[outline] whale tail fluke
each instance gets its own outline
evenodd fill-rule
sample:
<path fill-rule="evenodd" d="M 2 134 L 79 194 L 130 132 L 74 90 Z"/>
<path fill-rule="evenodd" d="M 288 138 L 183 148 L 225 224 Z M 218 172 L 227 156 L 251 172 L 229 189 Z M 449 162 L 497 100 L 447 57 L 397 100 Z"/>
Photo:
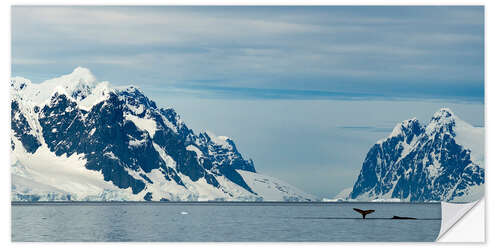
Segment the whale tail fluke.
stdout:
<path fill-rule="evenodd" d="M 353 208 L 353 210 L 359 213 L 363 216 L 363 219 L 365 219 L 366 215 L 372 213 L 376 211 L 374 210 L 364 210 L 356 208 Z"/>

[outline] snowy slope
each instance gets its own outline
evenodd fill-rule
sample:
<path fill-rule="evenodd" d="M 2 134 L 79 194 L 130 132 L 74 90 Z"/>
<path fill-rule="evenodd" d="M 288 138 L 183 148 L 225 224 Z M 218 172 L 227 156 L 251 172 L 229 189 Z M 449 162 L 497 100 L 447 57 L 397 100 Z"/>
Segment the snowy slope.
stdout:
<path fill-rule="evenodd" d="M 88 69 L 78 67 L 70 74 L 35 84 L 21 77 L 15 77 L 10 80 L 11 92 L 11 140 L 12 200 L 158 200 L 181 201 L 232 200 L 308 200 L 311 196 L 291 186 L 273 178 L 257 174 L 252 161 L 245 159 L 238 151 L 234 142 L 228 137 L 214 135 L 208 132 L 196 134 L 184 123 L 173 109 L 159 107 L 136 87 L 113 87 L 107 82 L 98 82 Z M 265 187 L 254 183 L 257 179 L 273 180 Z"/>
<path fill-rule="evenodd" d="M 333 199 L 325 198 L 322 200 L 325 202 L 337 202 L 350 201 L 349 196 L 352 191 L 352 187 L 351 187 L 341 190 Z"/>
<path fill-rule="evenodd" d="M 371 148 L 366 157 L 357 180 L 352 191 L 347 198 L 359 200 L 391 200 L 398 199 L 404 201 L 471 201 L 476 200 L 484 194 L 484 129 L 474 127 L 459 118 L 449 109 L 444 108 L 436 112 L 429 123 L 423 127 L 415 118 L 405 121 L 396 125 L 392 132 L 387 138 L 380 140 Z"/>
<path fill-rule="evenodd" d="M 313 201 L 317 200 L 317 198 L 298 189 L 285 182 L 282 181 L 275 178 L 257 173 L 241 170 L 236 170 L 241 174 L 245 181 L 250 187 L 253 190 L 257 193 L 264 199 L 267 201 Z"/>

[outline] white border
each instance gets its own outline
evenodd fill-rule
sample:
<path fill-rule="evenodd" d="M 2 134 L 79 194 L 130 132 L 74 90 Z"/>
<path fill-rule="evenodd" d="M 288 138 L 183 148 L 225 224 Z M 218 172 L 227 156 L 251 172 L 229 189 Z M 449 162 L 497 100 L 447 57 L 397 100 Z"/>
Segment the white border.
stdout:
<path fill-rule="evenodd" d="M 500 113 L 498 84 L 500 84 L 498 73 L 500 69 L 499 54 L 500 41 L 498 37 L 500 24 L 500 13 L 499 0 L 470 0 L 466 1 L 438 0 L 419 0 L 415 1 L 395 0 L 376 1 L 372 0 L 354 1 L 356 0 L 343 1 L 297 0 L 293 1 L 287 0 L 208 0 L 204 1 L 182 0 L 163 1 L 113 0 L 76 0 L 72 1 L 56 0 L 39 2 L 32 0 L 7 0 L 0 3 L 1 33 L 5 36 L 1 39 L 3 60 L 0 70 L 4 84 L 0 94 L 4 104 L 0 106 L 0 117 L 4 117 L 0 131 L 8 131 L 9 124 L 8 91 L 7 81 L 10 76 L 10 5 L 37 5 L 41 4 L 48 5 L 154 5 L 162 4 L 177 5 L 316 5 L 485 5 L 486 17 L 486 102 L 487 156 L 486 163 L 487 193 L 492 190 L 493 195 L 498 188 L 498 174 L 499 163 L 496 142 L 500 140 L 499 134 L 500 126 L 498 118 Z M 422 244 L 406 243 L 402 244 L 386 243 L 369 244 L 357 243 L 279 243 L 221 244 L 191 243 L 187 244 L 173 243 L 164 244 L 156 243 L 127 243 L 115 244 L 93 243 L 88 244 L 80 243 L 62 244 L 48 243 L 44 244 L 24 243 L 10 243 L 10 179 L 8 155 L 9 149 L 8 132 L 0 133 L 0 153 L 4 162 L 1 183 L 2 190 L 1 194 L 3 223 L 0 235 L 5 248 L 38 249 L 66 249 L 70 247 L 74 249 L 102 248 L 111 249 L 130 249 L 134 248 L 163 249 L 167 247 L 180 248 L 227 249 L 239 248 L 244 249 L 264 248 L 275 249 L 276 247 L 290 249 L 314 247 L 320 249 L 329 249 L 333 246 L 358 249 L 369 247 L 373 249 L 399 249 L 403 246 L 407 248 L 426 247 L 430 246 L 443 248 L 466 249 L 478 245 L 440 244 Z M 494 225 L 500 224 L 497 214 L 488 211 L 499 210 L 498 198 L 486 199 L 487 211 L 487 244 L 482 246 L 493 247 L 498 246 L 499 239 L 498 232 L 494 230 Z"/>

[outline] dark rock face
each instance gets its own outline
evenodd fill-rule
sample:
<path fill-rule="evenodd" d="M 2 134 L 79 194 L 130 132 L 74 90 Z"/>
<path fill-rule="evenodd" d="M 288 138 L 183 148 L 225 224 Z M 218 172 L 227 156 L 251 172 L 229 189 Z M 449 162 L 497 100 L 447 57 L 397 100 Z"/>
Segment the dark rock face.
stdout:
<path fill-rule="evenodd" d="M 69 156 L 75 153 L 79 154 L 84 153 L 87 160 L 86 167 L 92 170 L 101 171 L 106 181 L 112 181 L 114 185 L 123 188 L 131 187 L 134 194 L 144 190 L 145 183 L 130 176 L 126 169 L 137 170 L 141 169 L 149 173 L 153 168 L 166 167 L 153 147 L 147 133 L 138 130 L 132 122 L 124 120 L 122 110 L 118 98 L 115 94 L 111 94 L 109 99 L 96 105 L 88 112 L 77 108 L 77 104 L 63 95 L 56 94 L 52 98 L 50 104 L 42 108 L 39 120 L 43 133 L 44 138 L 50 150 L 59 156 L 65 153 Z M 135 139 L 143 139 L 147 142 L 139 147 L 129 147 L 128 142 Z"/>
<path fill-rule="evenodd" d="M 19 107 L 19 103 L 14 100 L 11 103 L 11 127 L 14 132 L 14 136 L 21 141 L 22 144 L 28 153 L 34 153 L 41 145 L 37 138 L 33 134 L 33 132 L 26 118 L 20 110 Z M 11 147 L 14 148 L 14 144 L 11 139 Z"/>
<path fill-rule="evenodd" d="M 402 123 L 398 133 L 387 139 L 374 145 L 369 151 L 366 157 L 357 180 L 349 197 L 354 199 L 367 194 L 371 197 L 380 197 L 387 194 L 391 194 L 391 198 L 413 201 L 432 201 L 451 200 L 462 195 L 468 187 L 484 184 L 484 169 L 472 161 L 470 150 L 464 148 L 455 141 L 455 119 L 447 119 L 453 115 L 448 112 L 443 112 L 437 117 L 433 117 L 430 124 L 435 127 L 433 131 L 428 132 L 415 120 L 410 120 Z"/>
<path fill-rule="evenodd" d="M 48 104 L 35 110 L 35 115 L 40 125 L 43 138 L 49 149 L 58 156 L 64 155 L 81 154 L 87 160 L 85 168 L 101 172 L 105 181 L 110 181 L 121 189 L 131 188 L 135 195 L 148 187 L 153 181 L 145 175 L 155 169 L 159 170 L 166 180 L 172 180 L 181 186 L 185 186 L 179 174 L 186 175 L 191 181 L 197 181 L 202 178 L 215 187 L 221 187 L 215 176 L 224 176 L 252 193 L 254 193 L 235 169 L 239 169 L 255 172 L 252 160 L 245 160 L 237 150 L 233 141 L 226 139 L 227 146 L 222 146 L 216 143 L 206 134 L 195 135 L 180 119 L 175 110 L 159 108 L 136 88 L 132 87 L 111 92 L 108 98 L 96 104 L 89 110 L 80 109 L 75 101 L 85 98 L 88 91 L 80 90 L 70 98 L 65 94 L 55 93 Z M 42 144 L 31 134 L 31 129 L 24 116 L 19 110 L 18 103 L 12 100 L 12 127 L 17 138 L 21 141 L 28 152 L 33 153 Z M 137 127 L 132 119 L 147 119 L 155 122 L 154 133 Z M 167 165 L 166 160 L 162 158 L 161 151 L 173 159 L 173 165 Z M 198 148 L 202 154 L 189 150 L 189 146 Z M 151 201 L 152 195 L 149 191 L 143 199 Z"/>
<path fill-rule="evenodd" d="M 402 133 L 394 137 L 389 138 L 381 144 L 376 144 L 369 150 L 362 167 L 361 171 L 350 195 L 351 199 L 371 190 L 378 194 L 382 194 L 386 193 L 392 189 L 392 181 L 397 177 L 393 172 L 393 165 L 401 157 L 404 148 L 401 143 L 403 142 L 409 144 L 413 138 L 421 135 L 424 131 L 418 121 L 414 120 L 410 120 L 405 126 L 401 126 Z M 400 175 L 402 170 L 399 170 Z"/>
<path fill-rule="evenodd" d="M 153 200 L 152 199 L 152 194 L 153 193 L 149 192 L 145 194 L 147 195 L 144 196 L 144 200 L 149 201 Z"/>

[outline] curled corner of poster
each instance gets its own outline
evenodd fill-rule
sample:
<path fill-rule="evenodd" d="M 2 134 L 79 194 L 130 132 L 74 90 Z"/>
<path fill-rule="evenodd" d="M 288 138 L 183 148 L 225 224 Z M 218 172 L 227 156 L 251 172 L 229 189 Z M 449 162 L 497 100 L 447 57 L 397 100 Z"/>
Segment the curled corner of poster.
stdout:
<path fill-rule="evenodd" d="M 436 240 L 438 242 L 474 242 L 479 243 L 485 241 L 485 211 L 484 213 L 485 205 L 484 197 L 483 199 L 469 203 L 453 203 L 441 202 L 441 227 L 439 235 Z"/>

